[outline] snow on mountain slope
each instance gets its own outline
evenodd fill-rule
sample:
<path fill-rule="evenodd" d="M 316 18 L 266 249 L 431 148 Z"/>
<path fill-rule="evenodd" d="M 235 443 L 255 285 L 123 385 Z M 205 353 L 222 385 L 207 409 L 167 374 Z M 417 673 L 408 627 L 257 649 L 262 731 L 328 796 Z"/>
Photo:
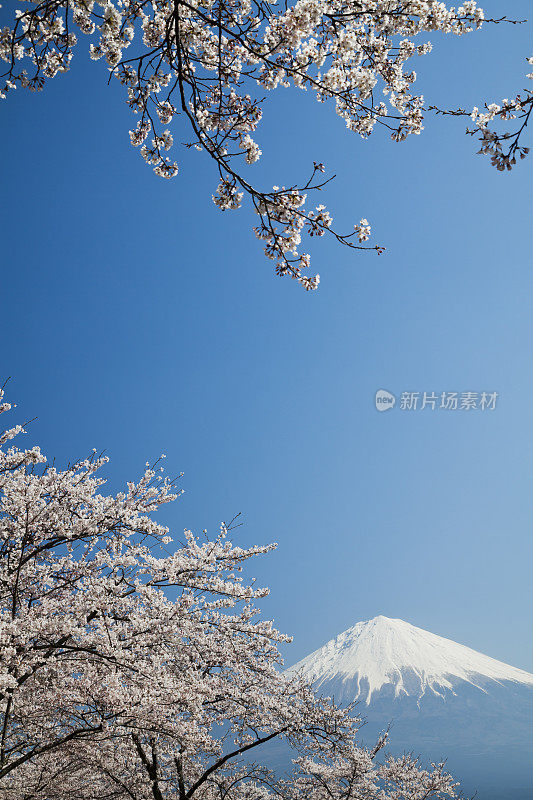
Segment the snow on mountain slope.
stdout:
<path fill-rule="evenodd" d="M 405 696 L 420 699 L 425 695 L 442 697 L 449 692 L 455 695 L 455 686 L 467 683 L 484 692 L 491 684 L 533 686 L 533 675 L 477 652 L 467 647 L 416 627 L 401 620 L 379 616 L 371 620 L 358 623 L 287 670 L 288 674 L 300 673 L 318 689 L 324 688 L 339 701 L 360 700 L 369 705 L 373 694 L 383 690 L 392 691 L 395 697 Z"/>

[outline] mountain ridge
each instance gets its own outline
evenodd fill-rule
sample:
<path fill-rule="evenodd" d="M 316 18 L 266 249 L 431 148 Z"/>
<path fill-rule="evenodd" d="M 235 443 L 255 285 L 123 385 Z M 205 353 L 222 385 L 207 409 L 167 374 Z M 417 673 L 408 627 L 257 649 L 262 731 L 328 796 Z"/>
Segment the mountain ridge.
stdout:
<path fill-rule="evenodd" d="M 512 666 L 480 653 L 466 646 L 424 630 L 404 621 L 379 615 L 373 619 L 357 623 L 285 671 L 287 675 L 300 673 L 317 688 L 335 687 L 335 699 L 363 701 L 368 707 L 376 693 L 393 691 L 395 698 L 403 695 L 421 700 L 427 692 L 443 699 L 447 693 L 455 694 L 455 687 L 460 683 L 467 683 L 484 693 L 491 684 L 522 684 L 533 688 L 533 674 Z"/>

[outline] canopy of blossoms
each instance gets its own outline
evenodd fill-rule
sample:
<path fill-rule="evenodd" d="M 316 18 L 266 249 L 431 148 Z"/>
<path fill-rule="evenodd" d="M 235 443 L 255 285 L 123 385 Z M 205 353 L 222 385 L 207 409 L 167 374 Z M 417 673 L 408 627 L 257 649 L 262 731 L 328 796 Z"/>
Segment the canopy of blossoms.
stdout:
<path fill-rule="evenodd" d="M 130 133 L 131 142 L 160 177 L 172 178 L 179 170 L 172 154 L 175 134 L 190 137 L 187 146 L 207 152 L 214 160 L 219 179 L 213 200 L 221 210 L 239 209 L 246 195 L 257 215 L 256 234 L 279 275 L 290 275 L 308 289 L 317 288 L 319 275 L 309 275 L 310 255 L 302 250 L 302 236 L 332 235 L 341 243 L 355 249 L 384 249 L 365 244 L 371 235 L 368 220 L 362 219 L 347 233 L 338 232 L 325 205 L 313 205 L 309 197 L 327 183 L 322 162 L 314 162 L 308 180 L 301 184 L 260 189 L 250 182 L 248 166 L 259 160 L 262 151 L 254 137 L 260 122 L 265 91 L 290 86 L 312 92 L 318 102 L 332 104 L 349 129 L 367 138 L 377 125 L 385 128 L 396 142 L 423 130 L 424 97 L 414 91 L 416 72 L 407 62 L 430 52 L 429 34 L 462 35 L 481 27 L 485 15 L 473 0 L 454 8 L 436 0 L 298 0 L 293 4 L 264 0 L 58 0 L 21 1 L 12 24 L 0 30 L 0 56 L 4 63 L 2 96 L 18 86 L 40 90 L 47 79 L 67 70 L 79 40 L 86 38 L 92 59 L 105 61 L 109 74 L 123 85 L 127 102 L 138 121 Z M 501 163 L 497 139 L 487 124 L 495 118 L 506 118 L 517 110 L 528 118 L 532 100 L 530 95 L 472 114 L 483 135 L 483 148 Z M 513 160 L 517 146 L 511 138 L 507 164 Z"/>

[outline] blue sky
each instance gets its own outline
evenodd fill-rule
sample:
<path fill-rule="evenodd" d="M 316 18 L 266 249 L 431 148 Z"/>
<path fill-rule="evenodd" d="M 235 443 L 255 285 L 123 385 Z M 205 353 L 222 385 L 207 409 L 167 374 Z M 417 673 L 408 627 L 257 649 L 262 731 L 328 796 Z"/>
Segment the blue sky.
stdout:
<path fill-rule="evenodd" d="M 280 90 L 269 96 L 258 140 L 265 156 L 250 174 L 267 186 L 300 180 L 317 159 L 338 175 L 324 199 L 345 230 L 366 215 L 385 254 L 353 253 L 323 239 L 312 247 L 313 263 L 323 282 L 315 294 L 275 277 L 250 229 L 254 221 L 250 212 L 219 213 L 210 200 L 217 178 L 206 156 L 180 150 L 180 175 L 170 183 L 157 178 L 128 144 L 133 121 L 118 86 L 107 87 L 105 68 L 80 54 L 71 72 L 50 82 L 39 96 L 15 92 L 4 106 L 3 163 L 2 377 L 12 376 L 8 398 L 18 404 L 17 421 L 33 418 L 30 438 L 61 463 L 84 455 L 93 447 L 108 451 L 110 490 L 139 473 L 146 461 L 165 451 L 170 472 L 184 471 L 184 496 L 164 517 L 178 534 L 185 527 L 216 532 L 219 522 L 241 512 L 245 525 L 235 533 L 241 543 L 278 541 L 278 552 L 255 563 L 252 573 L 273 591 L 263 610 L 296 639 L 286 654 L 291 663 L 357 621 L 381 614 L 398 617 L 533 672 L 530 581 L 533 454 L 531 191 L 533 161 L 527 159 L 511 174 L 500 174 L 479 156 L 461 121 L 428 119 L 424 134 L 398 146 L 378 132 L 366 143 L 347 131 L 331 109 L 296 91 Z M 489 28 L 468 37 L 438 40 L 433 54 L 415 62 L 423 92 L 435 103 L 469 107 L 504 97 L 524 86 L 531 26 Z M 373 402 L 378 387 L 393 391 L 497 391 L 500 395 L 495 412 L 376 412 Z M 513 2 L 512 14 L 526 16 L 529 3 Z M 499 3 L 484 6 L 497 15 Z"/>

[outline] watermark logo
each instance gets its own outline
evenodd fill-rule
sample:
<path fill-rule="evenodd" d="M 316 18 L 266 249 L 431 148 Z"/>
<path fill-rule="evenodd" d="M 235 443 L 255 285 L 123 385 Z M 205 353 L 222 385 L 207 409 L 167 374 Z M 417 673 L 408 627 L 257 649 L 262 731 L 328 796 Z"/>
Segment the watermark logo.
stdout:
<path fill-rule="evenodd" d="M 499 393 L 494 391 L 466 391 L 462 392 L 452 391 L 435 392 L 431 391 L 402 391 L 399 395 L 398 408 L 403 411 L 459 411 L 463 412 L 480 411 L 495 411 L 499 397 Z M 396 403 L 396 396 L 384 389 L 379 389 L 375 395 L 375 406 L 378 411 L 385 411 L 393 408 Z"/>
<path fill-rule="evenodd" d="M 396 402 L 395 396 L 391 393 L 383 389 L 376 391 L 375 400 L 376 409 L 381 412 L 386 411 L 393 408 Z"/>

